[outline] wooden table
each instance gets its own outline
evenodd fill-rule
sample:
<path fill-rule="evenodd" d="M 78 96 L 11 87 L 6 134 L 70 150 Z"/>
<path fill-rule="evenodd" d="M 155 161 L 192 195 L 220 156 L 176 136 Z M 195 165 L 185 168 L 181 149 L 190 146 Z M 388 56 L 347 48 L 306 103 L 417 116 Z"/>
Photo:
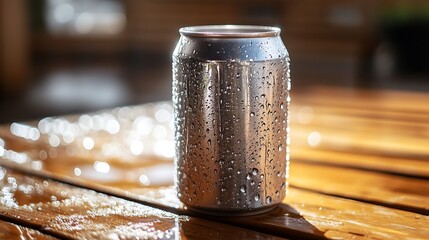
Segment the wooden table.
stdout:
<path fill-rule="evenodd" d="M 190 212 L 178 201 L 173 186 L 173 152 L 171 103 L 165 102 L 121 108 L 78 116 L 54 117 L 26 123 L 14 123 L 0 128 L 0 239 L 268 239 L 288 238 L 303 239 L 429 239 L 429 95 L 419 93 L 314 88 L 294 93 L 291 110 L 291 167 L 287 197 L 278 208 L 265 214 L 248 217 L 209 217 Z"/>

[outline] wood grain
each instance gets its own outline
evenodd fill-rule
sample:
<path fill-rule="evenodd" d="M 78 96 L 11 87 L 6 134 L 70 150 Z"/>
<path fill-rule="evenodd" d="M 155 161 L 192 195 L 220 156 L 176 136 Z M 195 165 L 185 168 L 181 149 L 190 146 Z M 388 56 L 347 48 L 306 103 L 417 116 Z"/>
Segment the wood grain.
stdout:
<path fill-rule="evenodd" d="M 429 179 L 429 164 L 425 161 L 402 158 L 394 158 L 383 156 L 359 153 L 328 150 L 308 148 L 293 148 L 292 159 L 305 162 L 322 164 L 366 170 L 367 171 L 390 173 L 394 175 L 401 175 L 414 178 Z"/>
<path fill-rule="evenodd" d="M 328 238 L 336 239 L 340 238 L 367 239 L 427 239 L 429 236 L 429 231 L 426 227 L 429 223 L 429 217 L 418 214 L 355 201 L 302 190 L 291 187 L 287 196 L 279 207 L 269 213 L 243 218 L 221 218 L 210 217 L 208 218 L 263 232 L 270 232 L 296 238 L 313 238 L 317 239 Z M 174 189 L 172 188 L 160 188 L 149 191 L 137 191 L 135 197 L 155 202 L 163 206 L 174 205 L 175 197 Z"/>
<path fill-rule="evenodd" d="M 10 221 L 39 230 L 62 239 L 138 239 L 224 239 L 228 237 L 240 239 L 278 239 L 273 236 L 194 217 L 181 216 L 170 213 L 89 190 L 81 189 L 47 179 L 40 178 L 33 176 L 26 176 L 5 168 L 0 168 L 4 176 L 0 183 L 2 190 L 0 197 L 0 215 Z"/>
<path fill-rule="evenodd" d="M 256 230 L 263 233 L 269 233 L 284 237 L 316 239 L 345 237 L 359 239 L 395 239 L 399 238 L 406 239 L 424 239 L 429 237 L 429 232 L 425 227 L 429 222 L 429 217 L 418 214 L 345 199 L 302 190 L 291 187 L 282 205 L 278 208 L 266 214 L 243 218 L 220 218 L 205 216 L 189 211 L 178 200 L 173 187 L 166 188 L 130 189 L 126 191 L 112 191 L 111 194 L 118 194 L 137 202 L 146 202 L 161 209 L 190 216 L 195 216 Z M 100 192 L 107 191 L 103 187 L 91 186 Z M 72 188 L 72 196 L 76 196 L 76 192 L 82 191 L 76 188 Z M 24 214 L 12 211 L 22 219 Z M 62 184 L 59 188 L 63 190 L 68 188 Z M 41 218 L 38 215 L 32 217 Z M 86 196 L 88 191 L 84 191 Z"/>
<path fill-rule="evenodd" d="M 172 184 L 174 172 L 172 159 L 158 154 L 130 155 L 129 145 L 124 145 L 132 135 L 138 118 L 143 117 L 156 129 L 155 111 L 157 105 L 148 105 L 108 110 L 91 116 L 117 116 L 121 131 L 114 135 L 98 130 L 85 130 L 84 135 L 76 136 L 75 142 L 53 146 L 49 139 L 53 136 L 61 136 L 61 133 L 41 134 L 37 142 L 11 134 L 10 126 L 1 127 L 0 165 L 13 169 L 15 175 L 28 176 L 25 180 L 47 179 L 60 189 L 69 189 L 73 196 L 85 193 L 101 196 L 101 201 L 114 199 L 126 205 L 142 204 L 166 211 L 165 214 L 192 216 L 189 221 L 179 221 L 180 231 L 176 234 L 190 238 L 202 237 L 200 232 L 211 229 L 212 221 L 230 224 L 257 231 L 248 234 L 266 233 L 261 237 L 283 237 L 303 239 L 341 238 L 352 239 L 427 239 L 429 222 L 429 166 L 428 162 L 429 152 L 426 139 L 429 134 L 429 107 L 425 103 L 429 95 L 392 92 L 352 91 L 340 89 L 311 89 L 299 95 L 293 104 L 291 115 L 291 168 L 289 181 L 291 186 L 283 204 L 273 211 L 266 214 L 243 218 L 218 218 L 200 215 L 190 211 L 178 201 Z M 23 212 L 11 212 L 4 207 L 3 216 L 17 217 L 13 220 L 32 226 L 34 219 L 25 218 Z M 53 118 L 52 123 L 66 121 L 68 125 L 79 126 L 80 116 L 71 116 L 63 118 Z M 109 168 L 106 173 L 96 171 L 96 164 L 101 162 Z M 85 149 L 82 142 L 89 137 L 94 143 L 91 149 Z M 319 141 L 315 143 L 308 140 L 314 131 L 320 135 Z M 100 220 L 106 235 L 114 227 Z M 105 153 L 106 145 L 117 150 L 118 154 Z M 70 237 L 71 233 L 58 228 L 55 233 Z M 238 237 L 250 238 L 246 233 L 234 228 Z M 217 232 L 220 227 L 215 227 L 210 236 L 228 236 Z M 166 215 L 159 216 L 151 212 L 150 219 L 162 219 Z M 124 109 L 131 112 L 124 118 L 120 113 Z M 26 125 L 37 128 L 38 122 Z M 151 135 L 147 140 L 160 141 Z M 407 99 L 407 103 L 401 103 L 400 98 Z M 169 142 L 171 135 L 166 134 L 166 138 Z M 82 189 L 93 189 L 97 192 Z"/>
<path fill-rule="evenodd" d="M 308 164 L 297 162 L 291 162 L 290 183 L 292 186 L 317 192 L 371 203 L 414 212 L 426 215 L 429 215 L 429 181 L 397 176 L 393 176 L 386 174 L 353 169 L 339 168 L 328 166 Z"/>
<path fill-rule="evenodd" d="M 42 233 L 36 230 L 20 226 L 6 221 L 0 220 L 0 239 L 15 240 L 29 239 L 36 240 L 53 240 L 58 239 L 51 236 Z"/>

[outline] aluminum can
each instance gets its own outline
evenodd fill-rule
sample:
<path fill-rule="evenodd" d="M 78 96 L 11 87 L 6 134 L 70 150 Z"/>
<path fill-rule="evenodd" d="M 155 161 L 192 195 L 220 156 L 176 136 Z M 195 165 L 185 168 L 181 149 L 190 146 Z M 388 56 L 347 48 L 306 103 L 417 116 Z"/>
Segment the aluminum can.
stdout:
<path fill-rule="evenodd" d="M 176 171 L 175 182 L 179 199 L 190 209 L 209 214 L 230 216 L 254 214 L 270 210 L 282 201 L 286 194 L 289 159 L 289 134 L 288 113 L 290 98 L 290 82 L 289 55 L 280 37 L 280 29 L 275 27 L 228 25 L 201 26 L 185 27 L 179 30 L 181 36 L 173 53 L 173 94 L 175 137 L 175 161 Z"/>

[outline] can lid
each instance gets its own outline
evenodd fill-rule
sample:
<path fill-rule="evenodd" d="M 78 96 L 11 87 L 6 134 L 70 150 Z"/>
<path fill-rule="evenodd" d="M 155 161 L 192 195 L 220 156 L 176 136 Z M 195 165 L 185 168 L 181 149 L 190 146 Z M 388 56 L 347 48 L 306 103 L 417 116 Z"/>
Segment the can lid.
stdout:
<path fill-rule="evenodd" d="M 192 26 L 180 28 L 179 32 L 183 35 L 188 37 L 209 38 L 252 38 L 271 37 L 278 36 L 281 32 L 280 28 L 276 27 L 264 26 L 240 25 L 206 25 L 204 26 Z"/>

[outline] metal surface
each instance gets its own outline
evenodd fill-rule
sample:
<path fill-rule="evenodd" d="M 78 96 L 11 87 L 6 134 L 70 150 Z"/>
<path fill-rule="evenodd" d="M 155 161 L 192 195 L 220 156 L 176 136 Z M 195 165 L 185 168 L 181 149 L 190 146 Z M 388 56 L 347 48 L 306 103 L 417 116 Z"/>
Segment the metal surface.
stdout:
<path fill-rule="evenodd" d="M 279 36 L 280 32 L 280 29 L 275 27 L 261 26 L 235 25 L 211 25 L 207 26 L 201 26 L 185 27 L 180 29 L 179 32 L 183 35 L 190 37 L 205 37 L 214 38 L 212 37 L 221 38 L 244 38 L 267 37 L 272 37 Z"/>
<path fill-rule="evenodd" d="M 242 26 L 202 26 L 181 29 L 181 36 L 173 55 L 173 100 L 175 116 L 175 137 L 176 151 L 175 162 L 177 170 L 176 183 L 180 200 L 187 205 L 200 210 L 222 212 L 226 215 L 236 215 L 247 214 L 252 211 L 259 212 L 263 209 L 272 207 L 281 202 L 286 193 L 289 155 L 288 138 L 288 114 L 290 82 L 288 53 L 279 36 L 279 28 Z"/>

